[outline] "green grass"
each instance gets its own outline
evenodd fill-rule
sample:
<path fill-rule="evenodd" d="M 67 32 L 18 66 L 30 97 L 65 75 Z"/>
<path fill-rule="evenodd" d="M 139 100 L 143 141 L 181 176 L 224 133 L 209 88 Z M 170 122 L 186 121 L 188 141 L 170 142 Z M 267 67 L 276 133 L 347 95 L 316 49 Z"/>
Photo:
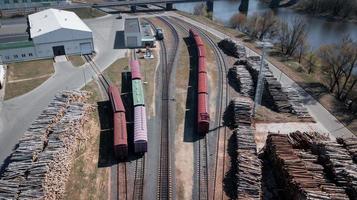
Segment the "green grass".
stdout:
<path fill-rule="evenodd" d="M 74 12 L 82 19 L 95 18 L 99 17 L 104 16 L 107 14 L 103 12 L 93 8 L 74 8 L 72 9 L 66 9 L 66 10 Z"/>
<path fill-rule="evenodd" d="M 73 55 L 71 56 L 67 56 L 69 60 L 72 64 L 73 66 L 78 67 L 79 67 L 85 64 L 85 62 L 83 58 L 79 55 Z"/>

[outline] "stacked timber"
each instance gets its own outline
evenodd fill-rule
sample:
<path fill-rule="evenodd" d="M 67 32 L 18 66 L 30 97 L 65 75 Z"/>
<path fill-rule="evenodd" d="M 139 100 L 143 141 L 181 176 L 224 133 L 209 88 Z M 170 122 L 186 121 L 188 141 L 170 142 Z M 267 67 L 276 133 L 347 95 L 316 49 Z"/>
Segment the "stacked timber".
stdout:
<path fill-rule="evenodd" d="M 293 142 L 297 143 L 301 142 L 300 147 L 308 148 L 312 150 L 313 154 L 317 155 L 319 163 L 323 166 L 328 176 L 332 178 L 333 182 L 335 182 L 337 186 L 339 186 L 343 188 L 351 199 L 357 199 L 357 166 L 352 160 L 352 158 L 349 153 L 344 147 L 343 145 L 339 144 L 335 141 L 330 139 L 325 136 L 320 136 L 316 133 L 312 135 L 308 133 L 297 132 L 289 134 L 293 136 L 290 138 L 299 138 Z"/>
<path fill-rule="evenodd" d="M 248 70 L 242 65 L 236 65 L 238 66 L 233 66 L 230 71 L 231 79 L 233 82 L 237 84 L 237 87 L 241 96 L 253 98 L 254 94 L 254 84 L 251 76 Z"/>
<path fill-rule="evenodd" d="M 269 69 L 266 63 L 263 69 L 263 73 L 265 78 L 263 83 L 264 85 L 263 97 L 264 101 L 269 107 L 275 111 L 285 113 L 291 113 L 292 111 L 292 107 L 289 101 L 287 93 L 283 91 L 282 87 L 279 81 L 277 81 L 277 80 Z M 246 66 L 248 70 L 251 74 L 253 78 L 254 82 L 254 85 L 257 85 L 261 62 L 259 56 L 250 56 L 252 57 L 248 57 Z"/>
<path fill-rule="evenodd" d="M 218 46 L 221 48 L 224 53 L 230 56 L 232 56 L 238 58 L 239 58 L 238 48 L 236 43 L 233 40 L 229 39 L 224 39 L 219 42 L 218 41 Z"/>
<path fill-rule="evenodd" d="M 292 199 L 316 199 L 314 200 L 323 199 L 348 199 L 348 198 L 344 191 L 333 184 L 328 182 L 324 177 L 323 167 L 317 163 L 317 157 L 306 151 L 296 150 L 289 141 L 289 137 L 287 135 L 275 134 L 269 134 L 267 140 L 265 150 L 265 154 L 272 164 L 275 175 L 282 189 L 282 193 L 285 198 Z"/>
<path fill-rule="evenodd" d="M 295 89 L 291 87 L 282 87 L 283 91 L 287 93 L 290 104 L 291 102 L 292 108 L 292 113 L 297 115 L 298 118 L 308 120 L 312 120 L 312 118 L 307 109 L 303 104 L 303 102 L 302 98 L 296 90 L 297 89 Z"/>
<path fill-rule="evenodd" d="M 345 147 L 351 156 L 355 164 L 356 163 L 357 165 L 357 142 L 356 138 L 337 138 L 337 142 Z"/>
<path fill-rule="evenodd" d="M 240 126 L 244 125 L 249 126 L 251 125 L 252 115 L 252 101 L 250 98 L 244 97 L 239 97 L 232 99 L 225 114 L 225 125 L 232 129 L 238 128 Z"/>
<path fill-rule="evenodd" d="M 64 91 L 56 96 L 45 110 L 38 117 L 20 140 L 18 146 L 11 155 L 9 163 L 0 178 L 0 199 L 62 199 L 65 188 L 65 184 L 69 175 L 71 166 L 71 161 L 80 141 L 85 139 L 82 127 L 87 119 L 87 115 L 91 107 L 85 103 L 89 93 L 79 91 Z"/>
<path fill-rule="evenodd" d="M 243 124 L 238 127 L 234 132 L 236 136 L 237 144 L 237 170 L 237 193 L 238 199 L 261 199 L 262 193 L 261 185 L 262 175 L 262 163 L 258 157 L 255 143 L 253 130 L 250 125 Z"/>

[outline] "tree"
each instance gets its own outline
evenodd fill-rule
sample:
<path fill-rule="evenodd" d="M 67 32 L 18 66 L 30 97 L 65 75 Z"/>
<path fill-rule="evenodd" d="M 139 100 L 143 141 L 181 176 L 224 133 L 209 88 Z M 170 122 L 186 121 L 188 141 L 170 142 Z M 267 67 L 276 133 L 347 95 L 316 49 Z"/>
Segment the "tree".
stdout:
<path fill-rule="evenodd" d="M 300 46 L 304 44 L 307 32 L 306 27 L 306 22 L 304 19 L 300 18 L 295 18 L 290 26 L 285 20 L 280 23 L 280 27 L 277 39 L 278 41 L 278 47 L 279 45 L 281 51 L 285 56 L 290 57 L 294 55 L 299 47 Z"/>
<path fill-rule="evenodd" d="M 253 39 L 263 40 L 261 39 L 265 38 L 270 38 L 274 37 L 278 30 L 278 27 L 279 21 L 272 11 L 269 11 L 265 12 L 261 15 L 255 14 L 249 18 L 248 19 L 245 25 L 245 33 Z"/>
<path fill-rule="evenodd" d="M 317 59 L 314 53 L 312 52 L 310 52 L 306 57 L 306 63 L 307 73 L 310 74 L 314 71 L 314 67 L 316 66 L 316 60 L 317 62 L 316 58 Z"/>
<path fill-rule="evenodd" d="M 194 7 L 194 11 L 193 14 L 199 16 L 206 16 L 207 14 L 207 9 L 205 4 L 204 3 L 200 3 L 202 4 L 199 4 Z"/>
<path fill-rule="evenodd" d="M 245 15 L 241 13 L 237 13 L 233 15 L 230 19 L 230 23 L 231 27 L 236 28 L 234 29 L 242 30 L 244 25 L 246 22 L 246 15 Z"/>
<path fill-rule="evenodd" d="M 348 95 L 353 89 L 356 84 L 357 80 L 356 76 L 353 75 L 353 71 L 357 65 L 357 43 L 352 40 L 349 36 L 345 36 L 339 44 L 326 45 L 320 48 L 319 55 L 323 65 L 323 70 L 327 72 L 328 76 L 328 80 L 329 88 L 330 92 L 335 92 L 338 99 L 345 99 Z"/>

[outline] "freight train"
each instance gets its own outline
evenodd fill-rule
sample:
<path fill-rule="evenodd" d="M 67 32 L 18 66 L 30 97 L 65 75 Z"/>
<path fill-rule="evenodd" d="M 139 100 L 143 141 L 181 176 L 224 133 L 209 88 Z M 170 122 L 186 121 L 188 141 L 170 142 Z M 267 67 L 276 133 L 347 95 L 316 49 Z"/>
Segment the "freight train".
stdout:
<path fill-rule="evenodd" d="M 123 159 L 127 158 L 128 154 L 127 130 L 125 113 L 125 109 L 120 95 L 119 90 L 116 86 L 112 85 L 110 85 L 108 89 L 108 93 L 112 107 L 114 123 L 114 152 L 115 156 L 119 159 Z"/>
<path fill-rule="evenodd" d="M 205 47 L 203 42 L 199 34 L 195 31 L 191 29 L 189 31 L 190 36 L 194 41 L 195 47 L 196 45 L 198 68 L 198 73 L 197 77 L 198 77 L 197 104 L 197 127 L 198 131 L 200 134 L 204 134 L 208 133 L 209 129 L 210 116 L 209 115 L 209 108 L 208 101 L 209 103 L 208 94 L 207 75 L 206 56 Z"/>
<path fill-rule="evenodd" d="M 145 103 L 143 88 L 142 79 L 140 71 L 140 66 L 138 60 L 134 60 L 130 62 L 130 63 L 132 82 L 132 90 L 134 110 L 134 149 L 135 153 L 143 153 L 147 152 L 147 123 Z"/>

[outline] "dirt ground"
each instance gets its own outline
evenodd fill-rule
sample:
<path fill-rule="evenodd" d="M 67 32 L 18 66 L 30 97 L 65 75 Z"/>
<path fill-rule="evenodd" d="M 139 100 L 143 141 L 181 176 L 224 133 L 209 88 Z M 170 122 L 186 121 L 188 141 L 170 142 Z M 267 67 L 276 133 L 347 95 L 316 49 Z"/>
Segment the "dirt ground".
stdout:
<path fill-rule="evenodd" d="M 69 61 L 71 62 L 73 66 L 78 67 L 84 65 L 85 63 L 84 59 L 79 55 L 70 55 L 72 56 L 67 56 Z"/>
<path fill-rule="evenodd" d="M 181 39 L 180 56 L 179 62 L 177 66 L 176 79 L 176 121 L 177 127 L 175 139 L 175 151 L 176 181 L 177 185 L 176 186 L 177 193 L 176 199 L 192 199 L 193 175 L 193 143 L 184 141 L 185 129 L 186 105 L 187 99 L 187 92 L 189 76 L 190 67 L 189 60 L 189 53 L 186 46 L 185 42 Z"/>

